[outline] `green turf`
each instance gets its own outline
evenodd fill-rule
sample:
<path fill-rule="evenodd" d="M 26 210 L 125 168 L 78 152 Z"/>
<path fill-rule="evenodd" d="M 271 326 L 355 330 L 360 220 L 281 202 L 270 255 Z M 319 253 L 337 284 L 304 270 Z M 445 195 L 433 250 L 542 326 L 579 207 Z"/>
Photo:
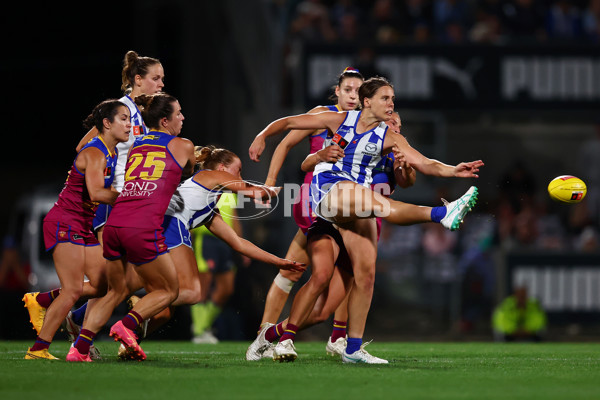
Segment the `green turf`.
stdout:
<path fill-rule="evenodd" d="M 373 343 L 367 349 L 373 354 L 390 360 L 389 366 L 343 365 L 340 360 L 326 356 L 323 343 L 297 342 L 299 357 L 294 363 L 281 364 L 266 360 L 247 363 L 243 357 L 248 343 L 227 342 L 216 345 L 199 345 L 183 342 L 146 341 L 143 346 L 149 356 L 146 362 L 118 362 L 114 356 L 117 348 L 115 342 L 97 342 L 105 358 L 101 361 L 89 364 L 69 363 L 58 361 L 22 360 L 29 342 L 0 342 L 0 399 L 62 399 L 163 399 L 167 400 L 182 399 L 415 399 L 594 399 L 600 398 L 600 344 L 592 343 L 571 344 L 557 343 L 526 344 L 468 343 Z M 64 359 L 69 343 L 58 341 L 52 345 L 52 354 Z"/>

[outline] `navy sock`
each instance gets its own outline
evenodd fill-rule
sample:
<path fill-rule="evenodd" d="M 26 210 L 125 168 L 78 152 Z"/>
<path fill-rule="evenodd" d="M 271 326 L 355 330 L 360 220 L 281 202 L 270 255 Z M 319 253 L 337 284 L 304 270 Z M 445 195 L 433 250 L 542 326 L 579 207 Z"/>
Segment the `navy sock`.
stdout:
<path fill-rule="evenodd" d="M 362 344 L 362 338 L 354 338 L 348 337 L 347 341 L 346 352 L 347 354 L 351 354 L 359 350 Z"/>
<path fill-rule="evenodd" d="M 87 301 L 85 304 L 76 310 L 72 312 L 72 318 L 75 323 L 76 324 L 82 327 L 87 307 Z"/>
<path fill-rule="evenodd" d="M 433 207 L 431 211 L 431 218 L 433 222 L 435 222 L 439 223 L 446 215 L 447 210 L 445 206 L 441 206 L 437 207 Z"/>

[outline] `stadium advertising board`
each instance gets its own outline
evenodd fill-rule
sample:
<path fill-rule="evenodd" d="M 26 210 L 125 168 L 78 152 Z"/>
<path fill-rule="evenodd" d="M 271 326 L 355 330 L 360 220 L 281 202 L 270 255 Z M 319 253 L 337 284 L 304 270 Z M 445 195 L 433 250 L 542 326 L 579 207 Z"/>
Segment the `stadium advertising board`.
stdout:
<path fill-rule="evenodd" d="M 351 65 L 363 69 L 367 78 L 374 74 L 379 74 L 391 80 L 395 87 L 396 106 L 420 109 L 551 109 L 588 110 L 600 107 L 600 54 L 597 49 L 585 46 L 555 47 L 436 46 L 430 47 L 383 47 L 373 48 L 373 57 L 369 63 L 361 62 L 363 51 L 354 47 L 314 46 L 305 47 L 304 68 L 304 96 L 306 105 L 324 104 L 333 79 L 347 66 Z"/>
<path fill-rule="evenodd" d="M 600 313 L 600 255 L 569 254 L 541 255 L 537 254 L 525 255 L 513 255 L 507 255 L 507 295 L 513 291 L 515 287 L 526 286 L 530 295 L 538 299 L 543 307 L 554 320 L 576 321 L 581 322 L 588 321 L 596 321 Z"/>

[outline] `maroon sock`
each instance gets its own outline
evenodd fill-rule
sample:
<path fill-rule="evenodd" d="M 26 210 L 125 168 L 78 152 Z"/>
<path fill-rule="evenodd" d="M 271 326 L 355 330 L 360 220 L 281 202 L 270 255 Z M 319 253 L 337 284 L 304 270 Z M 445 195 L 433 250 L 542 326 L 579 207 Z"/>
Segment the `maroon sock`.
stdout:
<path fill-rule="evenodd" d="M 347 323 L 348 322 L 342 321 L 338 321 L 334 319 L 333 322 L 333 328 L 331 336 L 331 342 L 334 343 L 337 339 L 346 337 Z"/>
<path fill-rule="evenodd" d="M 273 342 L 281 337 L 284 331 L 283 326 L 283 322 L 280 323 L 276 325 L 275 325 L 268 329 L 265 333 L 265 339 L 270 342 Z"/>
<path fill-rule="evenodd" d="M 289 339 L 294 340 L 297 332 L 298 331 L 298 327 L 292 324 L 288 323 L 284 332 L 279 341 L 282 342 L 285 340 Z"/>
<path fill-rule="evenodd" d="M 140 323 L 143 322 L 143 318 L 136 312 L 132 310 L 121 320 L 121 321 L 125 327 L 131 330 L 135 330 Z"/>
<path fill-rule="evenodd" d="M 48 349 L 51 343 L 52 342 L 49 342 L 45 341 L 38 336 L 37 335 L 36 341 L 32 347 L 31 346 L 30 351 L 37 351 L 45 349 Z"/>
<path fill-rule="evenodd" d="M 39 305 L 45 308 L 48 308 L 53 301 L 60 293 L 60 289 L 54 289 L 54 290 L 47 292 L 43 293 L 39 293 L 36 297 L 36 301 L 37 301 Z"/>
<path fill-rule="evenodd" d="M 80 333 L 73 346 L 78 350 L 80 354 L 84 355 L 89 353 L 90 346 L 91 346 L 96 335 L 95 333 L 86 329 L 81 329 Z"/>

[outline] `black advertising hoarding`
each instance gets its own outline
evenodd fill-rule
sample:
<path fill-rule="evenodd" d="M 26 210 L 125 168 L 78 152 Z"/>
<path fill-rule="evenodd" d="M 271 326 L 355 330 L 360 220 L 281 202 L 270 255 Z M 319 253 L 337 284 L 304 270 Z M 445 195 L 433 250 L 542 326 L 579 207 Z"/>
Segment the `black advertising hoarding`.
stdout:
<path fill-rule="evenodd" d="M 600 254 L 509 254 L 506 259 L 507 273 L 506 278 L 508 295 L 518 286 L 526 286 L 530 296 L 537 298 L 550 317 L 556 322 L 560 321 L 569 322 L 597 322 L 600 315 Z"/>
<path fill-rule="evenodd" d="M 347 66 L 355 66 L 371 73 L 378 73 L 390 79 L 395 87 L 396 107 L 422 109 L 542 109 L 591 110 L 600 108 L 600 46 L 541 47 L 450 46 L 404 47 L 373 47 L 373 60 L 367 65 L 356 60 L 360 50 L 354 47 L 322 46 L 305 46 L 304 69 L 304 98 L 307 106 L 326 103 L 327 92 L 335 82 L 337 75 Z"/>

